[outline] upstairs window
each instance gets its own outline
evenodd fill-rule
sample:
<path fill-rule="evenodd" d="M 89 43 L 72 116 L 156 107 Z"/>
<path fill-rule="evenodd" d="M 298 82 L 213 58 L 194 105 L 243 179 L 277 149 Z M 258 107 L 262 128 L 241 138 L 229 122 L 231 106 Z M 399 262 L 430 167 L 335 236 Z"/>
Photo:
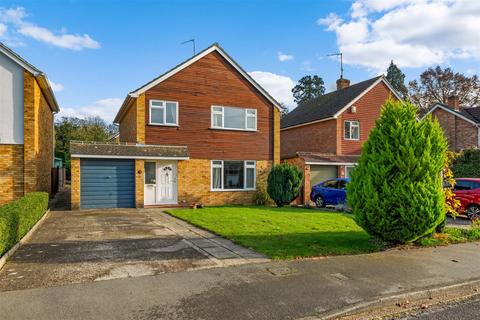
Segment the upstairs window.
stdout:
<path fill-rule="evenodd" d="M 150 100 L 150 108 L 149 112 L 150 118 L 149 124 L 155 125 L 178 126 L 178 102 L 167 101 L 157 100 Z"/>
<path fill-rule="evenodd" d="M 345 121 L 344 126 L 344 139 L 347 140 L 359 140 L 360 135 L 359 130 L 359 121 Z"/>
<path fill-rule="evenodd" d="M 234 107 L 212 106 L 211 127 L 217 129 L 222 129 L 254 131 L 257 129 L 257 109 L 250 109 Z"/>

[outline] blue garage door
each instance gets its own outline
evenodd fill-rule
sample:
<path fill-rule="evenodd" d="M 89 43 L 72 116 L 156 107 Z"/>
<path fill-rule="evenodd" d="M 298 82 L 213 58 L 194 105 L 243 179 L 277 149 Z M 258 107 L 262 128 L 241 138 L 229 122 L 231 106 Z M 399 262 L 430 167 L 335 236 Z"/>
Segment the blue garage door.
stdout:
<path fill-rule="evenodd" d="M 134 160 L 102 159 L 81 159 L 81 166 L 80 170 L 81 178 L 80 184 L 81 190 L 81 208 L 131 208 L 135 206 L 135 173 Z"/>

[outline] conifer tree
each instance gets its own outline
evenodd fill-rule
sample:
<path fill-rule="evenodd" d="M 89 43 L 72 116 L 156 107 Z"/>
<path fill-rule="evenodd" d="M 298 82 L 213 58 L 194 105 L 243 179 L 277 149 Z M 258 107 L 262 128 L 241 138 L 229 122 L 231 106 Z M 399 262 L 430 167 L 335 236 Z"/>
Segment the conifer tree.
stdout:
<path fill-rule="evenodd" d="M 386 78 L 388 81 L 393 87 L 402 97 L 402 98 L 406 98 L 407 97 L 407 93 L 408 91 L 404 83 L 405 79 L 405 74 L 399 69 L 397 65 L 394 64 L 392 60 L 387 70 L 387 73 Z"/>
<path fill-rule="evenodd" d="M 384 104 L 381 115 L 364 146 L 358 165 L 351 173 L 351 181 L 347 186 L 347 200 L 352 209 L 356 222 L 370 234 L 383 240 L 399 243 L 410 242 L 430 233 L 445 219 L 445 198 L 442 187 L 442 171 L 444 167 L 447 148 L 447 143 L 440 125 L 429 116 L 422 121 L 416 121 L 416 107 L 410 103 L 390 100 Z"/>
<path fill-rule="evenodd" d="M 267 191 L 272 200 L 280 207 L 291 202 L 298 196 L 303 178 L 303 172 L 295 166 L 285 163 L 274 165 L 268 176 L 267 183 Z"/>

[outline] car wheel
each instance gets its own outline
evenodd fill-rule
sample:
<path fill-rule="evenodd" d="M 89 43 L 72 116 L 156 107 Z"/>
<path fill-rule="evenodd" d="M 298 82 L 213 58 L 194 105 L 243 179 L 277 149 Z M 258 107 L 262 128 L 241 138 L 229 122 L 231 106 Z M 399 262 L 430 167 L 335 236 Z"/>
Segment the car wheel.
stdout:
<path fill-rule="evenodd" d="M 321 208 L 325 206 L 325 203 L 323 198 L 321 197 L 323 196 L 317 196 L 315 199 L 315 203 L 318 208 Z"/>
<path fill-rule="evenodd" d="M 467 209 L 467 216 L 471 221 L 476 220 L 480 218 L 480 206 L 476 205 L 469 205 Z"/>

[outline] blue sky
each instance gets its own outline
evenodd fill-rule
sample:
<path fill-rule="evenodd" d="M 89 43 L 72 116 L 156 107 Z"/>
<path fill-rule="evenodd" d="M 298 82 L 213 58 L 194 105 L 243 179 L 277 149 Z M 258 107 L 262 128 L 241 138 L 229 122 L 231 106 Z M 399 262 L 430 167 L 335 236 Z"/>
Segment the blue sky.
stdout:
<path fill-rule="evenodd" d="M 0 1 L 0 40 L 45 72 L 54 84 L 63 115 L 98 115 L 110 121 L 127 93 L 191 56 L 191 46 L 179 43 L 195 37 L 198 51 L 216 41 L 279 100 L 293 107 L 290 89 L 297 80 L 306 74 L 319 74 L 325 81 L 328 92 L 339 75 L 339 62 L 325 55 L 340 50 L 345 54 L 345 76 L 354 83 L 384 72 L 391 58 L 399 64 L 409 80 L 416 78 L 425 68 L 438 64 L 469 74 L 477 73 L 480 53 L 479 1 L 428 0 L 288 1 L 186 1 L 83 1 L 79 0 L 61 1 Z M 452 27 L 452 19 L 458 22 Z"/>

